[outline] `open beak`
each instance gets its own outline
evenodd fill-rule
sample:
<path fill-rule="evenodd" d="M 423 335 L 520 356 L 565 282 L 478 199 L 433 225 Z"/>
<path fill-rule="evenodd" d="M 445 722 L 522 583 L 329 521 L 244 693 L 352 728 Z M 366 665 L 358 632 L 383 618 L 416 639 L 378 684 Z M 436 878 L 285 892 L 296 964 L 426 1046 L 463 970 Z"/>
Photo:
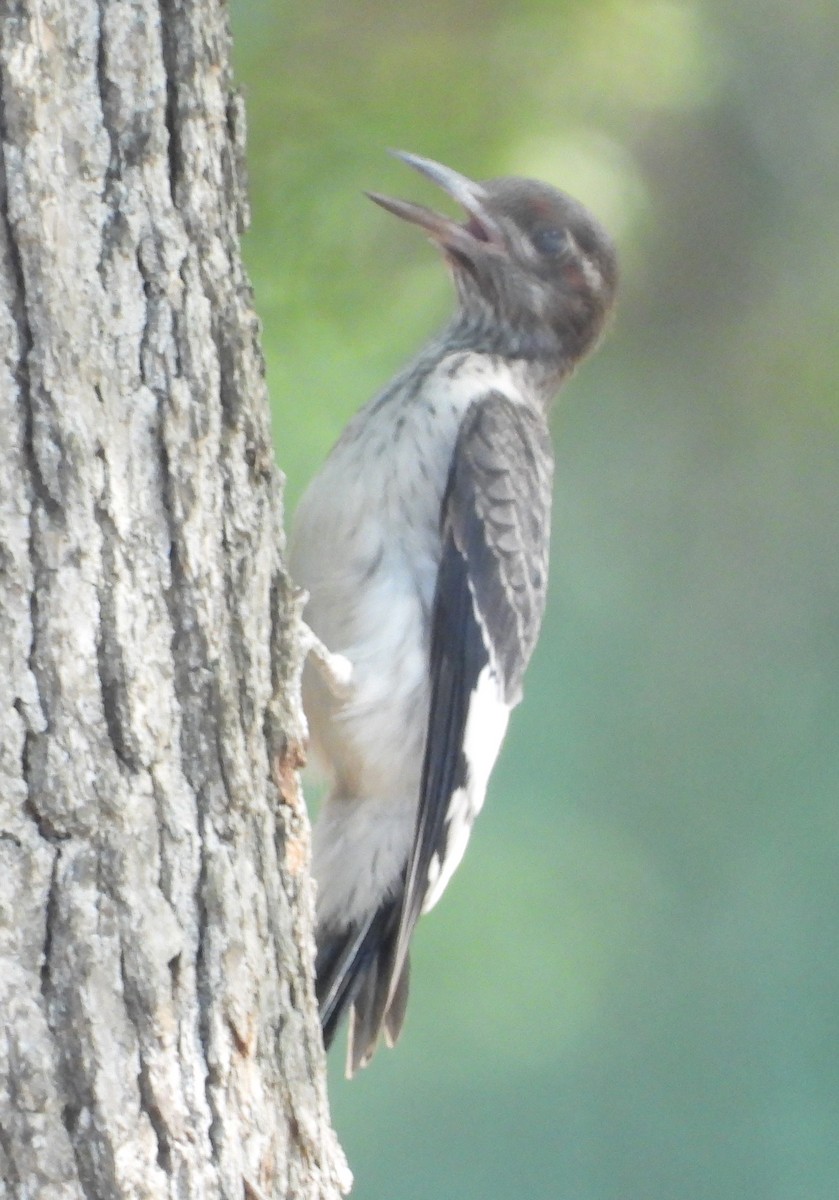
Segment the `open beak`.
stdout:
<path fill-rule="evenodd" d="M 469 219 L 463 224 L 422 205 L 372 192 L 365 192 L 370 199 L 392 213 L 423 228 L 438 245 L 447 250 L 472 257 L 477 249 L 485 253 L 503 251 L 504 243 L 500 229 L 488 212 L 486 206 L 486 189 L 480 184 L 433 160 L 402 151 L 391 151 L 394 155 L 438 185 L 466 211 Z"/>

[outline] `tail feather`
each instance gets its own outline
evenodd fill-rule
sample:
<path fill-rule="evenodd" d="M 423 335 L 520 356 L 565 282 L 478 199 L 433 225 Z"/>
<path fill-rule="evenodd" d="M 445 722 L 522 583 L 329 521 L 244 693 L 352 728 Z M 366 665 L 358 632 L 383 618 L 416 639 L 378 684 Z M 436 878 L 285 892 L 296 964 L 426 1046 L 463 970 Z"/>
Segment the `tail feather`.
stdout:
<path fill-rule="evenodd" d="M 385 1040 L 389 1048 L 393 1048 L 397 1043 L 404 1022 L 409 992 L 410 970 L 410 961 L 407 955 L 404 959 L 398 981 L 392 992 L 390 1003 L 385 1014 Z"/>
<path fill-rule="evenodd" d="M 375 939 L 375 930 L 372 917 L 366 924 L 323 936 L 320 930 L 317 937 L 318 946 L 315 966 L 317 998 L 325 1048 L 329 1049 L 345 1012 L 352 1004 L 363 979 L 358 970 L 358 964 L 369 958 L 369 946 Z"/>
<path fill-rule="evenodd" d="M 398 898 L 386 902 L 362 924 L 338 931 L 319 930 L 316 965 L 316 986 L 324 1043 L 328 1050 L 344 1015 L 350 1013 L 350 1025 L 347 1064 L 348 1078 L 369 1063 L 383 1030 L 388 1044 L 394 1045 L 402 1028 L 407 1003 L 409 970 L 407 960 L 403 965 L 398 982 L 393 980 L 394 960 L 402 899 Z"/>

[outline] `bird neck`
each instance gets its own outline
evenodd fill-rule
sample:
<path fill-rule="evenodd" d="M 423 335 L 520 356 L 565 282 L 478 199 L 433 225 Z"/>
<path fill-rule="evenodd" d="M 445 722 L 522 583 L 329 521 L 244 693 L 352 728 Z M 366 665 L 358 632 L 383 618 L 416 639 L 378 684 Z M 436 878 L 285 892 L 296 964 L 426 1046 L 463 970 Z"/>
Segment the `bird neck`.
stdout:
<path fill-rule="evenodd" d="M 493 363 L 500 364 L 516 379 L 522 393 L 532 397 L 544 411 L 548 409 L 561 386 L 573 369 L 573 360 L 545 335 L 542 339 L 531 330 L 518 332 L 511 326 L 502 327 L 499 322 L 475 311 L 460 309 L 428 349 L 434 359 L 460 354 L 485 357 L 491 370 Z"/>

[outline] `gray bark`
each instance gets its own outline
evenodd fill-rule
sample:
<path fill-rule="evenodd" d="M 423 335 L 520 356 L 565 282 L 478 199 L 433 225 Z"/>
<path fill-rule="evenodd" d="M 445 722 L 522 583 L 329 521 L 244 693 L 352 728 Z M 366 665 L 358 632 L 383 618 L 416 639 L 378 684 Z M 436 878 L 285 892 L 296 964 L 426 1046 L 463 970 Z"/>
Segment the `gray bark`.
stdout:
<path fill-rule="evenodd" d="M 301 740 L 297 611 L 283 567 L 280 482 L 273 457 L 256 320 L 237 245 L 245 214 L 242 105 L 231 86 L 226 12 L 208 0 L 0 0 L 0 917 L 0 1196 L 24 1200 L 335 1197 L 347 1188 L 346 1169 L 330 1127 L 312 983 L 308 825 L 296 779 Z"/>

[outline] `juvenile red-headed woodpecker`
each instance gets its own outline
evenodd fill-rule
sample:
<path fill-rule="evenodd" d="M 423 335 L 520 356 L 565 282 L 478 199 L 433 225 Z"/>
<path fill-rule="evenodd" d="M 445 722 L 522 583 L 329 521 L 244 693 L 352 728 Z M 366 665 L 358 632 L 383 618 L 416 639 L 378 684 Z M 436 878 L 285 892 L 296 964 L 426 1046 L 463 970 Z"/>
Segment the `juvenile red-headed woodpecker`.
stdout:
<path fill-rule="evenodd" d="M 409 944 L 418 919 L 437 902 L 463 855 L 541 626 L 547 584 L 553 460 L 547 417 L 552 397 L 600 335 L 617 286 L 616 255 L 609 235 L 581 204 L 548 184 L 519 178 L 498 178 L 481 184 L 423 157 L 400 152 L 398 157 L 443 188 L 467 213 L 463 224 L 418 204 L 370 193 L 375 203 L 421 228 L 442 251 L 454 280 L 458 305 L 450 322 L 388 386 L 352 419 L 298 506 L 292 542 L 292 575 L 308 593 L 305 622 L 347 669 L 348 680 L 331 679 L 323 661 L 306 664 L 303 687 L 312 750 L 328 772 L 331 784 L 313 834 L 313 871 L 317 884 L 317 991 L 326 1046 L 346 1012 L 350 1015 L 348 1075 L 369 1062 L 381 1034 L 393 1045 L 402 1028 L 408 994 Z"/>

